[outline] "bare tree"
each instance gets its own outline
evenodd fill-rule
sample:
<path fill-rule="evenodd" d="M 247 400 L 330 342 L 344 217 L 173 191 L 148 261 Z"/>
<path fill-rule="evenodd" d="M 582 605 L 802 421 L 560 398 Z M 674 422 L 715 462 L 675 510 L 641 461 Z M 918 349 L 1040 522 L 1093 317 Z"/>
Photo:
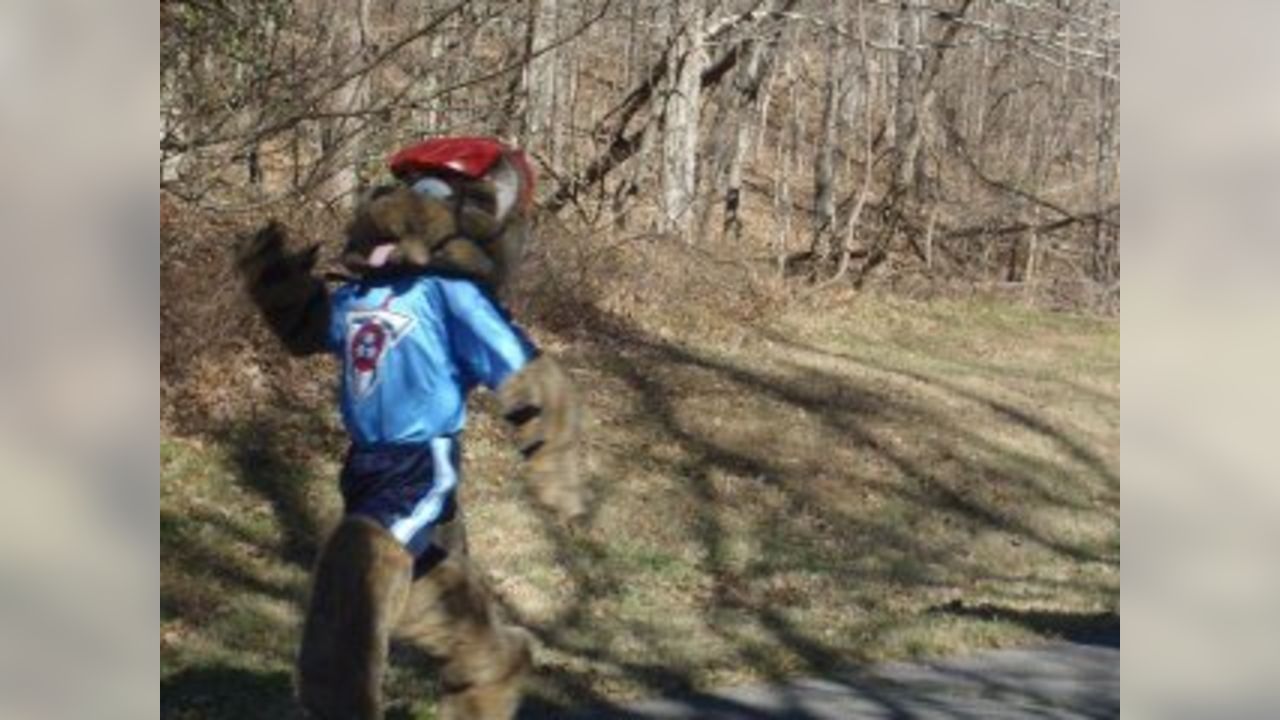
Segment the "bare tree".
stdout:
<path fill-rule="evenodd" d="M 814 189 L 813 237 L 810 252 L 820 265 L 834 254 L 832 239 L 836 206 L 835 199 L 834 155 L 836 146 L 839 115 L 839 103 L 843 90 L 845 68 L 843 67 L 840 38 L 836 31 L 836 22 L 834 18 L 826 33 L 827 52 L 825 78 L 822 91 L 820 131 L 815 150 L 813 179 Z"/>
<path fill-rule="evenodd" d="M 556 166 L 556 146 L 553 130 L 557 119 L 558 91 L 557 63 L 559 48 L 552 48 L 543 52 L 538 51 L 554 43 L 557 27 L 557 0 L 529 0 L 530 13 L 529 18 L 527 52 L 530 60 L 525 70 L 525 81 L 527 97 L 525 131 L 525 141 L 528 146 L 543 153 L 551 165 Z"/>
<path fill-rule="evenodd" d="M 662 164 L 662 191 L 663 207 L 661 229 L 665 232 L 675 233 L 691 243 L 692 212 L 697 182 L 701 75 L 705 64 L 702 33 L 704 7 L 702 0 L 678 0 L 667 4 L 665 19 L 671 38 L 671 57 L 664 86 L 664 122 Z"/>
<path fill-rule="evenodd" d="M 417 3 L 325 0 L 162 1 L 161 185 L 164 192 L 200 207 L 222 210 L 276 203 L 341 204 L 380 171 L 388 151 L 430 133 L 500 134 L 528 145 L 540 165 L 542 206 L 591 230 L 637 218 L 718 253 L 716 234 L 696 232 L 721 207 L 726 251 L 745 259 L 774 257 L 820 285 L 914 273 L 939 281 L 1022 286 L 1027 294 L 1071 286 L 1080 298 L 1114 306 L 1119 279 L 1118 186 L 1119 29 L 1114 0 L 866 0 L 824 4 L 813 0 L 640 0 L 624 3 L 613 0 L 423 0 Z"/>

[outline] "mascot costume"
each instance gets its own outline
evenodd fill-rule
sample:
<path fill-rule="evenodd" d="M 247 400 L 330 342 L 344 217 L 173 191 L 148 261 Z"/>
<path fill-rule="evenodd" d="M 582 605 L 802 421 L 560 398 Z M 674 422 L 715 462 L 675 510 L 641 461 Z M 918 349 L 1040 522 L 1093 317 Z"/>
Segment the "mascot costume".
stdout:
<path fill-rule="evenodd" d="M 511 424 L 535 498 L 567 520 L 583 513 L 576 454 L 580 423 L 577 405 L 566 375 L 550 357 L 542 356 L 496 300 L 516 272 L 529 231 L 533 175 L 522 152 L 488 138 L 442 138 L 419 143 L 394 154 L 389 164 L 399 183 L 374 189 L 356 209 L 341 257 L 343 283 L 333 289 L 313 273 L 318 247 L 287 253 L 282 229 L 273 222 L 239 249 L 238 266 L 248 292 L 272 330 L 294 355 L 331 351 L 341 359 L 340 398 L 343 422 L 352 440 L 339 480 L 345 517 L 325 543 L 316 566 L 297 666 L 298 695 L 309 716 L 326 720 L 382 718 L 381 687 L 391 636 L 403 638 L 442 660 L 440 718 L 512 718 L 532 662 L 530 639 L 523 630 L 499 622 L 486 589 L 468 561 L 462 514 L 455 495 L 460 479 L 460 434 L 464 426 L 466 394 L 478 384 L 497 391 L 504 418 Z"/>

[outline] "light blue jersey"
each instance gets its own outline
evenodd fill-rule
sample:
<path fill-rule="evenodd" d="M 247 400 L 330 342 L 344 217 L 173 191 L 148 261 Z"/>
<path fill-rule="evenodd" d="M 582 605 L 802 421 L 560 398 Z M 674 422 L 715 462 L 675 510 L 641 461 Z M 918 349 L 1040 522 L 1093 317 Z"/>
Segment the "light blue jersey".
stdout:
<path fill-rule="evenodd" d="M 478 383 L 494 389 L 536 356 L 536 349 L 490 296 L 469 280 L 426 275 L 383 282 L 346 284 L 333 293 L 329 346 L 342 360 L 340 398 L 343 421 L 356 447 L 424 442 L 460 431 L 465 423 L 465 396 Z"/>

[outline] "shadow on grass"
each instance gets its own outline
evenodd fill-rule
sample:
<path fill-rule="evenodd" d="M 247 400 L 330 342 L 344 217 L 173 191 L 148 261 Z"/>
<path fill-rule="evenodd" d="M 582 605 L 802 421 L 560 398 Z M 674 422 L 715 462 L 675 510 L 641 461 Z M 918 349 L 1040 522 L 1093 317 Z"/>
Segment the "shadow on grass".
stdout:
<path fill-rule="evenodd" d="M 220 434 L 223 444 L 231 449 L 232 458 L 243 486 L 268 501 L 284 533 L 283 554 L 289 562 L 309 567 L 318 549 L 322 532 L 315 507 L 309 496 L 313 476 L 305 465 L 305 444 L 315 442 L 329 434 L 321 418 L 311 409 L 295 407 L 279 407 L 225 428 Z"/>
<path fill-rule="evenodd" d="M 645 466 L 680 481 L 699 574 L 710 581 L 699 619 L 729 650 L 730 658 L 775 681 L 804 674 L 846 675 L 869 658 L 822 638 L 820 628 L 798 626 L 785 610 L 798 599 L 759 590 L 762 581 L 788 569 L 800 569 L 841 587 L 890 587 L 903 594 L 932 592 L 945 581 L 935 578 L 937 567 L 958 571 L 977 581 L 1023 583 L 1045 597 L 1074 588 L 1051 579 L 1004 577 L 1005 569 L 974 564 L 966 537 L 992 532 L 1066 563 L 1118 567 L 1118 549 L 1059 535 L 968 489 L 966 483 L 996 488 L 1020 501 L 1111 520 L 1119 477 L 1084 442 L 1030 410 L 929 376 L 880 365 L 867 358 L 802 345 L 775 334 L 768 339 L 799 354 L 818 354 L 840 363 L 921 383 L 985 409 L 1056 447 L 1073 463 L 1071 471 L 1109 491 L 1100 507 L 1090 507 L 1056 491 L 1032 461 L 1001 449 L 976 429 L 902 398 L 880 383 L 806 367 L 767 369 L 716 358 L 646 333 L 627 321 L 584 302 L 575 314 L 578 344 L 596 374 L 623 387 L 635 404 L 626 421 L 653 441 L 641 444 Z M 524 718 L 564 717 L 577 707 L 613 707 L 594 676 L 601 671 L 623 677 L 649 695 L 688 695 L 696 689 L 690 666 L 665 653 L 658 628 L 635 618 L 609 618 L 608 632 L 625 634 L 650 651 L 625 654 L 601 639 L 592 609 L 627 596 L 635 580 L 610 559 L 619 538 L 611 533 L 566 529 L 548 518 L 541 529 L 577 594 L 550 619 L 532 622 L 499 597 L 510 615 L 530 629 L 542 645 L 572 659 L 579 669 L 542 670 L 521 712 Z M 220 438 L 232 451 L 238 483 L 267 502 L 284 534 L 278 552 L 300 568 L 310 566 L 322 532 L 306 474 L 297 470 L 300 454 L 288 451 L 311 436 L 328 437 L 318 416 L 303 408 L 285 406 L 228 429 Z M 871 473 L 833 470 L 821 455 L 790 464 L 766 447 L 726 441 L 681 411 L 691 376 L 804 415 L 821 430 L 903 480 L 892 484 Z M 162 683 L 165 708 L 211 709 L 191 717 L 289 717 L 289 676 L 213 667 L 183 670 Z M 1003 608 L 982 599 L 917 608 L 916 614 L 1015 622 L 1040 634 L 1088 638 L 1095 619 Z M 715 482 L 726 474 L 777 492 L 779 506 L 752 525 L 763 550 L 744 565 L 732 557 L 729 513 L 736 500 Z M 830 503 L 812 480 L 833 471 L 852 487 L 881 494 L 919 517 L 971 529 L 970 535 L 925 539 L 909 522 Z M 214 570 L 229 586 L 286 599 L 293 590 L 271 587 L 208 551 L 188 534 L 175 534 L 173 550 L 183 553 L 183 562 L 214 563 Z M 875 430 L 874 423 L 888 419 L 919 429 L 939 463 L 913 455 Z M 870 685 L 858 689 L 890 717 L 910 717 L 901 698 Z M 429 662 L 401 648 L 392 661 L 417 667 L 405 682 L 429 682 Z M 913 618 L 900 612 L 863 629 L 869 642 Z M 600 506 L 619 488 L 598 482 L 586 527 L 596 527 Z M 200 601 L 165 602 L 167 616 L 199 617 Z M 764 637 L 748 637 L 722 618 L 746 616 Z M 682 450 L 675 459 L 644 447 L 673 444 Z M 866 565 L 859 560 L 884 556 L 903 558 L 898 564 Z M 953 447 L 982 449 L 976 454 L 950 452 Z M 193 520 L 217 528 L 216 516 Z M 230 538 L 235 529 L 224 525 L 219 534 Z"/>
<path fill-rule="evenodd" d="M 199 719 L 204 720 L 238 720 L 242 718 L 275 718 L 283 720 L 302 717 L 293 699 L 291 678 L 287 672 L 254 671 L 218 665 L 183 670 L 161 680 L 161 717 L 171 720 Z"/>
<path fill-rule="evenodd" d="M 957 600 L 946 604 L 930 608 L 929 612 L 951 616 L 1011 622 L 1021 625 L 1039 634 L 1050 636 L 1081 645 L 1090 645 L 1120 649 L 1120 619 L 1118 613 L 1110 612 L 1084 613 L 1018 610 L 987 604 L 968 606 Z"/>
<path fill-rule="evenodd" d="M 711 598 L 704 604 L 706 620 L 744 663 L 777 681 L 795 675 L 797 667 L 781 662 L 780 654 L 715 622 L 725 612 L 747 613 L 767 632 L 774 647 L 802 660 L 801 672 L 820 674 L 844 673 L 864 659 L 816 638 L 820 629 L 797 627 L 769 598 L 744 597 L 741 586 L 780 570 L 783 563 L 763 556 L 745 570 L 735 569 L 725 546 L 729 535 L 723 509 L 734 501 L 715 486 L 713 474 L 724 473 L 774 485 L 785 492 L 784 509 L 759 531 L 793 544 L 822 543 L 828 530 L 840 527 L 850 559 L 892 548 L 928 566 L 965 566 L 969 553 L 963 543 L 926 543 L 910 527 L 879 524 L 824 503 L 809 480 L 825 467 L 788 467 L 761 448 L 734 446 L 705 433 L 676 409 L 685 393 L 673 376 L 691 372 L 787 407 L 798 409 L 908 481 L 892 488 L 865 477 L 859 481 L 925 513 L 949 517 L 979 531 L 994 531 L 1072 563 L 1118 567 L 1118 552 L 1059 536 L 966 492 L 956 478 L 969 478 L 1082 514 L 1095 512 L 1104 523 L 1116 518 L 1113 508 L 1082 505 L 1051 492 L 1030 467 L 1011 472 L 1010 464 L 980 457 L 955 457 L 944 474 L 869 430 L 871 420 L 895 415 L 931 433 L 943 433 L 957 447 L 985 442 L 980 429 L 955 426 L 953 421 L 903 401 L 882 387 L 810 368 L 792 375 L 746 367 L 704 355 L 640 331 L 625 320 L 585 306 L 577 317 L 584 340 L 596 346 L 592 357 L 606 374 L 625 383 L 640 405 L 635 414 L 657 437 L 677 443 L 686 453 L 678 463 L 651 456 L 650 463 L 687 482 L 695 504 L 693 529 L 703 558 L 701 569 L 712 579 Z M 582 644 L 578 630 L 590 605 L 605 596 L 627 592 L 628 578 L 603 572 L 589 560 L 609 553 L 602 540 L 584 541 L 549 524 L 543 531 L 565 551 L 558 554 L 584 593 L 553 622 L 539 628 L 540 639 L 568 654 L 619 673 L 642 685 L 652 695 L 684 694 L 690 689 L 687 675 L 671 666 L 644 667 Z M 798 352 L 822 353 L 837 360 L 931 385 L 964 401 L 975 403 L 1061 449 L 1081 474 L 1109 490 L 1104 501 L 1118 500 L 1118 477 L 1105 462 L 1076 438 L 1028 410 L 934 378 L 876 365 L 865 359 L 800 345 L 776 336 L 769 338 Z M 868 573 L 851 562 L 823 568 L 824 573 L 840 583 L 888 584 L 925 590 L 932 584 L 927 572 L 917 577 Z M 601 707 L 611 707 L 585 680 L 567 675 L 547 679 L 555 696 L 567 696 Z M 1047 613 L 980 614 L 964 617 L 1013 620 L 1040 634 L 1062 634 L 1063 624 L 1053 625 Z M 542 697 L 526 716 L 553 717 L 570 707 Z M 1000 581 L 999 568 L 967 568 L 974 575 Z M 888 717 L 901 716 L 887 696 L 881 704 Z M 623 625 L 633 636 L 645 637 L 645 628 Z M 1046 582 L 1046 596 L 1063 589 Z"/>

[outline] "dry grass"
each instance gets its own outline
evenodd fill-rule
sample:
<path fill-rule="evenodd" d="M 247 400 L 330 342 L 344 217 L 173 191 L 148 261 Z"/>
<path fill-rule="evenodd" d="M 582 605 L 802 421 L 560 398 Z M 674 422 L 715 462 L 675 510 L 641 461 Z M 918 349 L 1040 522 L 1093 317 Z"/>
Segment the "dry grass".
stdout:
<path fill-rule="evenodd" d="M 587 396 L 595 503 L 587 527 L 568 532 L 534 510 L 519 485 L 508 482 L 514 464 L 502 430 L 479 397 L 466 451 L 464 493 L 475 550 L 508 611 L 540 637 L 540 668 L 530 705 L 545 710 L 746 681 L 831 671 L 847 664 L 1029 642 L 1117 610 L 1119 582 L 1119 324 L 974 301 L 921 303 L 877 296 L 825 296 L 806 305 L 712 315 L 690 311 L 688 324 L 656 300 L 613 294 L 603 285 L 568 314 L 532 307 L 541 341 L 565 357 Z M 332 411 L 262 400 L 254 414 L 197 438 L 167 437 L 162 447 L 162 686 L 165 717 L 287 717 L 290 661 L 311 552 L 336 511 L 335 464 L 342 443 Z M 429 716 L 430 676 L 403 654 L 391 687 L 399 716 Z M 620 258 L 619 273 L 641 270 Z"/>

